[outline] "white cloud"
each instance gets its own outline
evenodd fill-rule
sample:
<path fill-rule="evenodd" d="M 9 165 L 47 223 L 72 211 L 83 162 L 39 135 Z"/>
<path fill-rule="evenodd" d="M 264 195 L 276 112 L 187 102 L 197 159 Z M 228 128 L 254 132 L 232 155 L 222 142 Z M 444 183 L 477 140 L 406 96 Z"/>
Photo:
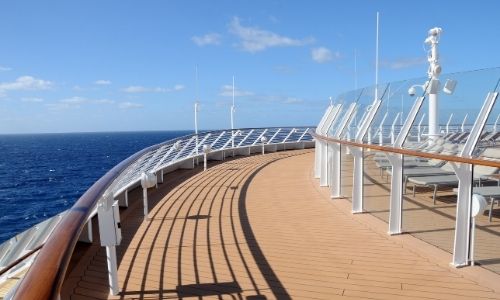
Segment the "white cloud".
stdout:
<path fill-rule="evenodd" d="M 111 81 L 109 80 L 98 80 L 94 82 L 94 84 L 99 85 L 110 85 L 111 83 Z"/>
<path fill-rule="evenodd" d="M 123 102 L 119 104 L 119 108 L 122 109 L 132 109 L 141 108 L 145 106 L 143 105 L 138 103 L 128 102 Z"/>
<path fill-rule="evenodd" d="M 49 103 L 45 105 L 52 110 L 57 110 L 76 109 L 80 108 L 82 105 L 87 104 L 103 105 L 110 104 L 114 104 L 115 101 L 108 99 L 90 99 L 77 96 L 66 98 L 57 101 L 54 103 Z"/>
<path fill-rule="evenodd" d="M 289 97 L 284 100 L 283 101 L 284 104 L 296 104 L 303 103 L 304 101 L 303 99 L 291 97 Z"/>
<path fill-rule="evenodd" d="M 233 93 L 233 86 L 231 85 L 223 85 L 219 93 L 219 96 L 230 97 L 232 97 Z M 249 91 L 240 90 L 236 86 L 234 91 L 235 97 L 249 96 L 253 95 L 253 93 Z"/>
<path fill-rule="evenodd" d="M 5 91 L 24 90 L 46 90 L 51 88 L 53 84 L 52 82 L 40 79 L 35 78 L 31 76 L 22 76 L 11 82 L 6 82 L 0 83 L 0 93 Z"/>
<path fill-rule="evenodd" d="M 329 49 L 324 47 L 318 47 L 311 50 L 311 56 L 314 61 L 318 63 L 325 63 L 330 61 L 334 59 L 338 59 L 341 57 L 340 52 L 333 52 Z"/>
<path fill-rule="evenodd" d="M 280 104 L 289 105 L 306 104 L 306 102 L 304 99 L 300 98 L 283 95 L 256 95 L 256 96 L 252 98 L 252 100 L 260 102 L 264 102 Z"/>
<path fill-rule="evenodd" d="M 13 70 L 11 69 L 13 68 L 2 66 L 0 66 L 0 72 L 9 71 Z"/>
<path fill-rule="evenodd" d="M 60 103 L 64 103 L 72 105 L 77 105 L 82 104 L 89 101 L 85 98 L 76 96 L 74 97 L 72 97 L 59 100 Z"/>
<path fill-rule="evenodd" d="M 24 102 L 35 103 L 39 103 L 44 101 L 44 99 L 36 97 L 25 97 L 20 99 L 22 100 L 20 101 Z"/>
<path fill-rule="evenodd" d="M 279 35 L 273 32 L 261 29 L 257 27 L 246 27 L 241 25 L 239 17 L 234 17 L 229 26 L 229 32 L 237 36 L 240 40 L 239 46 L 245 51 L 253 53 L 264 50 L 268 48 L 275 47 L 302 46 L 314 42 L 314 38 L 296 39 Z"/>
<path fill-rule="evenodd" d="M 199 46 L 214 45 L 220 45 L 221 41 L 221 35 L 216 33 L 209 33 L 202 36 L 193 36 L 191 39 L 195 44 Z"/>
<path fill-rule="evenodd" d="M 99 99 L 91 101 L 96 104 L 114 104 L 115 102 L 114 100 L 104 99 Z"/>
<path fill-rule="evenodd" d="M 138 93 L 149 92 L 149 89 L 142 86 L 130 86 L 123 89 L 123 91 L 127 93 Z"/>
<path fill-rule="evenodd" d="M 184 89 L 185 87 L 185 86 L 180 84 L 176 84 L 173 88 L 174 91 L 179 91 Z"/>
<path fill-rule="evenodd" d="M 392 69 L 402 69 L 411 67 L 424 64 L 428 62 L 426 57 L 415 57 L 413 58 L 402 58 L 391 61 L 381 61 L 380 64 L 382 67 L 386 67 Z"/>
<path fill-rule="evenodd" d="M 184 89 L 185 87 L 184 85 L 180 84 L 176 84 L 174 87 L 170 88 L 154 87 L 134 86 L 130 86 L 123 89 L 122 91 L 128 93 L 149 93 L 154 92 L 159 93 L 180 91 Z"/>

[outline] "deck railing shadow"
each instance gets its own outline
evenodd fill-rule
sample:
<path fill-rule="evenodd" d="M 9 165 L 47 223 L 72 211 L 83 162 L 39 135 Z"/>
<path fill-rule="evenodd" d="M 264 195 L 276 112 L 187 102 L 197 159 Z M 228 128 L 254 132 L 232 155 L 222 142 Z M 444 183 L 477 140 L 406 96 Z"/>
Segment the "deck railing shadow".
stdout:
<path fill-rule="evenodd" d="M 156 190 L 149 192 L 150 214 L 145 227 L 143 223 L 141 195 L 140 191 L 132 191 L 130 195 L 131 203 L 122 220 L 124 237 L 122 243 L 117 249 L 119 271 L 120 299 L 149 299 L 156 297 L 160 299 L 172 298 L 215 296 L 228 295 L 235 299 L 266 299 L 262 289 L 280 299 L 291 299 L 260 247 L 248 216 L 246 202 L 248 189 L 255 176 L 266 166 L 291 155 L 280 153 L 263 156 L 254 155 L 243 160 L 229 159 L 223 162 L 211 162 L 207 174 L 199 174 L 199 169 L 177 171 L 170 176 L 165 176 L 165 182 Z M 98 245 L 99 241 L 95 241 L 89 252 L 95 251 L 84 271 L 76 269 L 70 274 L 68 282 L 63 291 L 75 291 L 82 283 L 75 282 L 82 273 L 81 281 L 87 284 L 85 274 L 89 274 L 89 280 L 99 274 L 101 281 L 90 285 L 93 296 L 104 299 L 109 296 L 105 250 Z M 225 267 L 229 272 L 229 281 L 227 274 L 221 273 L 220 258 L 215 259 L 216 252 L 222 252 Z M 241 275 L 248 279 L 252 288 L 244 290 L 238 280 Z M 257 278 L 264 278 L 268 287 L 262 287 Z M 242 266 L 245 274 L 240 274 Z M 259 271 L 256 275 L 255 265 Z M 235 263 L 240 269 L 236 270 Z"/>
<path fill-rule="evenodd" d="M 417 189 L 415 196 L 412 195 L 412 186 L 408 185 L 403 196 L 403 226 L 403 233 L 412 235 L 450 253 L 453 251 L 453 241 L 455 230 L 457 196 L 452 187 L 441 187 L 436 195 L 436 203 L 433 202 L 433 189 L 422 187 Z M 389 214 L 390 183 L 390 174 L 383 169 L 384 175 L 373 161 L 373 152 L 365 156 L 364 178 L 365 182 L 365 211 L 387 223 Z M 497 226 L 499 209 L 496 204 L 492 212 L 492 222 L 488 221 L 488 211 L 477 217 L 475 253 L 476 263 L 496 273 L 500 273 L 500 255 L 497 250 L 500 245 L 500 226 Z M 343 161 L 353 164 L 351 155 L 345 155 Z M 345 180 L 352 186 L 352 174 L 347 174 Z"/>

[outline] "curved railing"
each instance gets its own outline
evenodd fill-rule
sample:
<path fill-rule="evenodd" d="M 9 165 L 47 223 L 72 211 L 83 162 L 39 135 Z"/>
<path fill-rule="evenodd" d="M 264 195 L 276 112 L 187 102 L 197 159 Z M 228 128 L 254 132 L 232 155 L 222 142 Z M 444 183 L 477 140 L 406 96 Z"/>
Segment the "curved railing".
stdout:
<path fill-rule="evenodd" d="M 500 197 L 500 101 L 498 101 L 500 89 L 500 67 L 467 72 L 444 75 L 441 83 L 433 79 L 421 78 L 388 83 L 347 92 L 339 95 L 334 103 L 328 107 L 313 135 L 316 141 L 315 176 L 320 179 L 320 185 L 330 187 L 332 198 L 342 197 L 342 181 L 349 175 L 340 171 L 347 151 L 352 160 L 352 205 L 353 213 L 365 212 L 364 183 L 365 178 L 385 189 L 387 196 L 375 211 L 388 213 L 382 217 L 388 222 L 390 235 L 403 233 L 403 201 L 408 182 L 413 184 L 413 195 L 416 186 L 433 188 L 431 198 L 435 206 L 438 186 L 456 187 L 452 196 L 448 195 L 447 201 L 456 197 L 456 211 L 446 216 L 455 222 L 452 246 L 446 245 L 453 255 L 452 265 L 463 266 L 473 263 L 474 236 L 473 231 L 473 207 L 481 201 L 481 214 L 488 200 L 472 200 L 473 193 L 479 194 L 490 200 L 488 206 L 490 223 L 495 203 Z M 372 175 L 387 173 L 387 181 L 376 181 Z M 489 238 L 495 240 L 500 233 L 488 228 Z M 422 226 L 414 218 L 412 225 L 422 234 Z M 491 243 L 490 249 L 500 245 L 500 238 L 497 243 Z M 421 208 L 428 204 L 412 202 Z M 442 228 L 434 228 L 428 231 L 442 231 Z M 430 213 L 429 218 L 438 218 Z M 364 161 L 369 160 L 369 168 Z M 367 176 L 367 168 L 372 172 Z M 496 272 L 500 272 L 500 263 Z M 372 171 L 378 168 L 380 172 Z"/>
<path fill-rule="evenodd" d="M 170 172 L 176 168 L 187 164 L 193 167 L 196 159 L 202 157 L 203 145 L 209 145 L 211 150 L 207 157 L 219 160 L 228 155 L 249 155 L 254 152 L 267 151 L 275 151 L 308 147 L 314 146 L 309 130 L 315 127 L 282 127 L 280 128 L 251 128 L 228 130 L 210 131 L 184 136 L 141 150 L 118 164 L 92 185 L 64 215 L 44 244 L 38 247 L 39 252 L 23 279 L 11 293 L 13 299 L 58 299 L 61 287 L 75 246 L 88 220 L 95 212 L 97 204 L 104 194 L 111 192 L 115 198 L 140 184 L 140 178 L 143 173 L 154 173 L 158 177 L 163 178 L 163 172 Z M 36 252 L 25 254 L 13 262 L 14 265 L 31 256 Z"/>
<path fill-rule="evenodd" d="M 456 155 L 425 152 L 412 149 L 406 149 L 401 147 L 383 146 L 371 144 L 361 143 L 345 140 L 333 138 L 324 135 L 320 135 L 312 131 L 309 134 L 317 141 L 321 141 L 325 143 L 338 144 L 349 147 L 355 147 L 389 153 L 398 154 L 415 157 L 440 160 L 444 161 L 491 167 L 500 168 L 500 161 L 496 160 L 490 160 L 485 158 L 469 156 L 469 157 L 458 156 Z"/>

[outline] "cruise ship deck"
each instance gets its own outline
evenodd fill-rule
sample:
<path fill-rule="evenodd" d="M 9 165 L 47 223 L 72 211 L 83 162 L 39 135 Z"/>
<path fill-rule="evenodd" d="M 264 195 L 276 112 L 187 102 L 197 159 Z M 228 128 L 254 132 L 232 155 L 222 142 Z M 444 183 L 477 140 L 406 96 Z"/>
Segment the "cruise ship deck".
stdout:
<path fill-rule="evenodd" d="M 383 220 L 388 201 L 384 185 L 386 180 L 379 176 L 378 169 L 369 163 L 366 172 L 374 181 L 366 184 L 366 193 L 372 214 L 351 214 L 351 198 L 331 199 L 329 188 L 320 187 L 314 176 L 314 148 L 249 156 L 210 163 L 206 173 L 200 167 L 189 170 L 179 170 L 166 177 L 157 190 L 151 190 L 149 219 L 144 222 L 140 189 L 130 192 L 130 207 L 121 211 L 123 240 L 117 248 L 119 295 L 113 297 L 109 292 L 106 253 L 97 240 L 90 246 L 80 244 L 67 273 L 67 278 L 62 288 L 61 299 L 168 299 L 196 297 L 200 299 L 424 299 L 500 299 L 498 285 L 499 275 L 480 267 L 456 268 L 449 266 L 451 254 L 414 237 L 418 232 L 394 236 L 386 235 L 387 225 Z M 411 213 L 418 213 L 420 218 L 430 217 L 437 214 L 428 193 L 419 193 L 404 210 L 411 225 Z M 447 228 L 445 204 L 440 218 L 433 217 L 433 229 L 439 221 Z M 343 172 L 352 173 L 352 159 L 345 155 Z M 425 233 L 436 240 L 445 239 L 439 229 Z M 498 219 L 489 226 L 491 234 L 498 234 Z M 351 179 L 342 182 L 346 195 L 350 194 Z M 478 247 L 499 247 L 482 243 Z"/>

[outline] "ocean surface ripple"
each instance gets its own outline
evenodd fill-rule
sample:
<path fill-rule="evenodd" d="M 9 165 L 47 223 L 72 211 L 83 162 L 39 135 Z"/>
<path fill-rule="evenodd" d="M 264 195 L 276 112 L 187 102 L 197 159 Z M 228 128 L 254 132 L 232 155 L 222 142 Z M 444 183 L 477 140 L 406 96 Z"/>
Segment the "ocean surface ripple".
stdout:
<path fill-rule="evenodd" d="M 159 131 L 155 132 L 86 133 L 40 134 L 0 135 L 0 243 L 31 227 L 36 224 L 71 207 L 89 187 L 115 165 L 136 152 L 148 146 L 191 133 L 187 131 Z"/>

